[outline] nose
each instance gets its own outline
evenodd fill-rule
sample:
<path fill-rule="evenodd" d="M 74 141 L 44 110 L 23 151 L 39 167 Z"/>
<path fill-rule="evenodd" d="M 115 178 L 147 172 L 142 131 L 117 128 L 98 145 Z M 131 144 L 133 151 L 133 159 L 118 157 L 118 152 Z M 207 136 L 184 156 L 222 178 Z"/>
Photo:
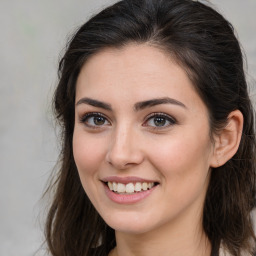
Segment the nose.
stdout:
<path fill-rule="evenodd" d="M 130 129 L 122 127 L 116 130 L 113 134 L 106 156 L 106 161 L 116 169 L 121 170 L 127 169 L 134 166 L 138 165 L 143 162 L 144 156 L 142 149 L 142 144 L 138 134 Z"/>

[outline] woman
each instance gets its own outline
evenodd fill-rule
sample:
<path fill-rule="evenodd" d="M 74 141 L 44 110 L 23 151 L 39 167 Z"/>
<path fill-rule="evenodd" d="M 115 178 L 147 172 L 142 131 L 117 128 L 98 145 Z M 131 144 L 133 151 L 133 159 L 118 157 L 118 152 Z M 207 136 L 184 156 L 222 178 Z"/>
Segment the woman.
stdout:
<path fill-rule="evenodd" d="M 231 25 L 217 12 L 197 1 L 185 0 L 128 0 L 121 1 L 97 14 L 81 27 L 73 37 L 59 66 L 59 81 L 54 100 L 56 116 L 62 126 L 63 140 L 58 179 L 53 183 L 54 199 L 48 215 L 46 227 L 46 237 L 51 255 L 57 256 L 106 255 L 112 256 L 145 255 L 198 255 L 253 255 L 255 241 L 250 214 L 255 205 L 255 143 L 253 110 L 247 91 L 241 51 Z"/>

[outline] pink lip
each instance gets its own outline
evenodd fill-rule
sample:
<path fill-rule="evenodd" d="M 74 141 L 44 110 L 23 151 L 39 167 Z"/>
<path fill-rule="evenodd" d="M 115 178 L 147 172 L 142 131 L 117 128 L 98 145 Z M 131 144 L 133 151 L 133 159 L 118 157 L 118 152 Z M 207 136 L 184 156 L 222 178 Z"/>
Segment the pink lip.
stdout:
<path fill-rule="evenodd" d="M 108 197 L 114 202 L 120 204 L 133 204 L 138 202 L 146 198 L 147 197 L 152 194 L 152 192 L 159 186 L 155 186 L 149 190 L 143 191 L 137 193 L 131 194 L 118 194 L 110 190 L 108 186 L 106 184 L 102 184 L 104 185 L 105 192 Z"/>
<path fill-rule="evenodd" d="M 124 184 L 140 182 L 148 182 L 146 183 L 156 182 L 155 180 L 151 180 L 145 179 L 138 177 L 132 176 L 124 177 L 112 176 L 108 176 L 110 177 L 106 177 L 102 179 L 101 180 L 101 181 L 106 182 L 110 181 L 111 182 L 123 183 Z"/>

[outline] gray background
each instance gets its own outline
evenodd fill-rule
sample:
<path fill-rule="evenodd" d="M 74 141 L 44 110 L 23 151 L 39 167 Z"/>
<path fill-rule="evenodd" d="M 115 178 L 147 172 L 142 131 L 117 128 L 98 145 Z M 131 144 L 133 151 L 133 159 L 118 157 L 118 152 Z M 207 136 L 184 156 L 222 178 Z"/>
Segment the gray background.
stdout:
<path fill-rule="evenodd" d="M 0 0 L 0 134 L 0 256 L 32 256 L 40 246 L 43 240 L 42 232 L 45 202 L 40 200 L 43 191 L 47 180 L 56 161 L 59 149 L 56 137 L 56 130 L 51 113 L 51 97 L 57 80 L 56 73 L 59 56 L 66 43 L 67 36 L 90 16 L 112 1 L 94 0 L 79 0 L 75 1 L 67 0 Z M 256 77 L 256 0 L 212 0 L 212 2 L 234 26 L 247 56 L 249 74 L 248 79 L 251 84 Z"/>

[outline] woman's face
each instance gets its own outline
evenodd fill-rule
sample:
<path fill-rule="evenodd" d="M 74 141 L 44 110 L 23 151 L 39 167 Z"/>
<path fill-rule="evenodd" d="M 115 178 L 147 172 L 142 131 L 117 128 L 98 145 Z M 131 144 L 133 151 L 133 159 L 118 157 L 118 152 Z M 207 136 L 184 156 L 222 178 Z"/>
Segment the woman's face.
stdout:
<path fill-rule="evenodd" d="M 152 231 L 178 223 L 193 223 L 201 218 L 205 196 L 209 180 L 209 172 L 213 156 L 213 147 L 209 135 L 210 131 L 207 108 L 198 95 L 184 70 L 179 66 L 168 56 L 158 49 L 144 44 L 136 45 L 130 45 L 120 49 L 106 49 L 90 58 L 83 67 L 78 78 L 76 92 L 75 121 L 73 144 L 74 157 L 84 189 L 93 204 L 106 223 L 116 230 L 131 233 L 140 233 Z"/>

